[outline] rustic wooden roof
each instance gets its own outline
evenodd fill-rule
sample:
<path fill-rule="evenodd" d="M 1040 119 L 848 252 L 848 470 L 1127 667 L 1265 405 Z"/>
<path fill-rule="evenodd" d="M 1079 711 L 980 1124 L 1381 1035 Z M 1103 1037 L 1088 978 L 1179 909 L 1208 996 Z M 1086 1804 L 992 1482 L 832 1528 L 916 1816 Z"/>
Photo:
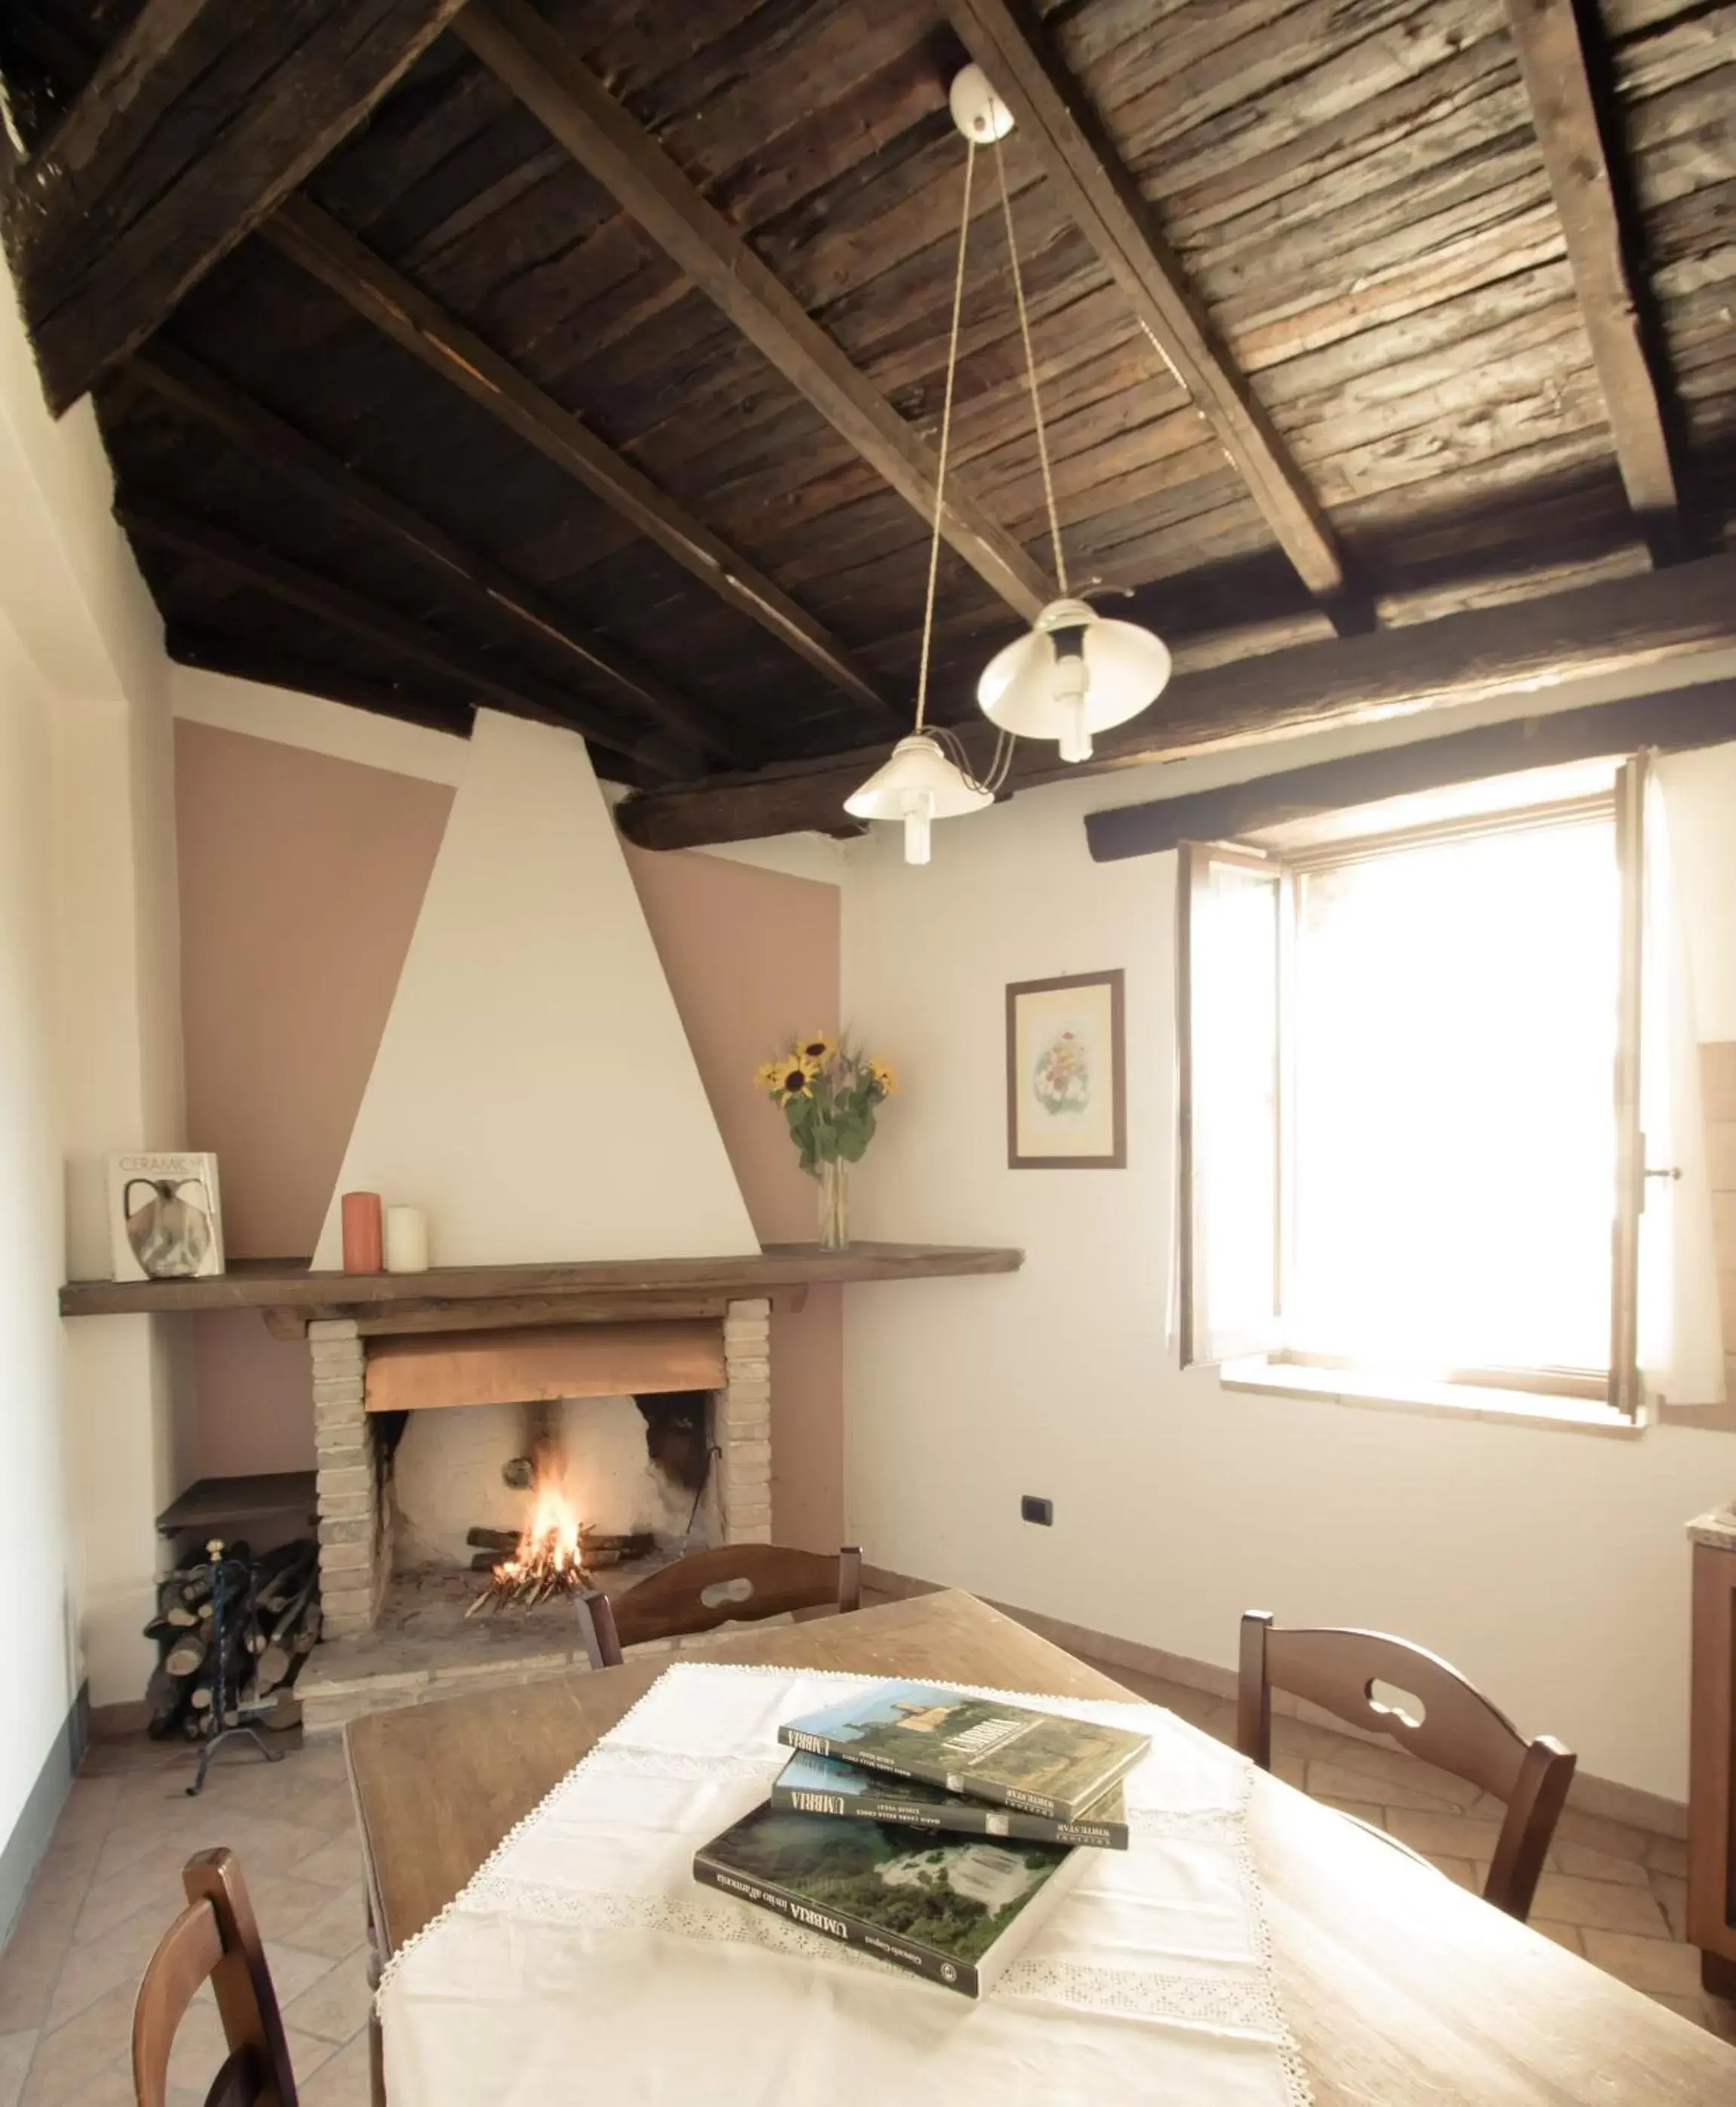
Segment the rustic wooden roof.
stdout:
<path fill-rule="evenodd" d="M 1075 0 L 1026 16 L 985 0 L 473 0 L 469 9 L 285 0 L 312 51 L 326 16 L 402 16 L 408 65 L 347 103 L 348 137 L 260 191 L 262 208 L 171 298 L 105 338 L 66 288 L 105 212 L 120 231 L 101 263 L 148 280 L 128 217 L 183 179 L 186 102 L 220 77 L 234 115 L 269 100 L 273 75 L 237 23 L 274 11 L 185 0 L 20 0 L 0 29 L 0 66 L 30 145 L 10 232 L 52 396 L 93 381 L 123 517 L 178 658 L 460 728 L 478 699 L 582 724 L 606 772 L 639 784 L 812 760 L 871 746 L 908 721 L 928 543 L 919 496 L 937 433 L 965 151 L 945 103 L 969 40 L 1021 115 L 1005 151 L 1071 573 L 1123 589 L 1189 668 L 1613 577 L 1719 550 L 1736 506 L 1736 0 L 1599 0 L 1574 24 L 1566 0 Z M 940 559 L 935 714 L 970 720 L 975 676 L 1051 566 L 992 155 L 977 168 L 952 471 L 961 508 Z M 72 232 L 53 225 L 56 113 L 128 39 L 182 72 L 142 177 L 136 144 L 96 175 Z M 743 325 L 735 266 L 709 291 L 639 222 L 673 213 L 685 239 L 741 240 L 775 281 Z M 617 150 L 662 200 L 630 213 L 595 173 L 598 92 L 627 120 Z M 501 74 L 530 67 L 542 115 Z M 226 74 L 197 44 L 222 36 Z"/>

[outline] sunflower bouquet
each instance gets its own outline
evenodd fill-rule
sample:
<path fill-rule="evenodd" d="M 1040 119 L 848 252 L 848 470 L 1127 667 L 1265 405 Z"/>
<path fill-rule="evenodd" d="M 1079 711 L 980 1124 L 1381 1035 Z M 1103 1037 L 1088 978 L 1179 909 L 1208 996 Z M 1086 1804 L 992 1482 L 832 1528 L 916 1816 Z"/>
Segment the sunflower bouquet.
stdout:
<path fill-rule="evenodd" d="M 803 1171 L 816 1179 L 821 1187 L 821 1244 L 833 1248 L 847 1243 L 846 1166 L 861 1161 L 875 1133 L 877 1108 L 899 1086 L 895 1069 L 883 1057 L 867 1055 L 821 1031 L 797 1043 L 789 1054 L 761 1064 L 754 1075 L 755 1085 L 768 1094 L 783 1111 Z"/>

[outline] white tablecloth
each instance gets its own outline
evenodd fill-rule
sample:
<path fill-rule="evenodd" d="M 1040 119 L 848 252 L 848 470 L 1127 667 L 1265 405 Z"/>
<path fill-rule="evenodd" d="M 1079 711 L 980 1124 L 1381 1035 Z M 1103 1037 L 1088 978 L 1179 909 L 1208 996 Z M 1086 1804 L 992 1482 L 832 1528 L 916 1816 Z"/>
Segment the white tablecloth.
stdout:
<path fill-rule="evenodd" d="M 451 1907 L 393 1957 L 379 1990 L 388 2097 L 400 2107 L 544 2107 L 591 2099 L 619 2107 L 881 2107 L 904 2098 L 1087 2107 L 1306 2107 L 1309 2090 L 1276 1997 L 1244 1813 L 1250 1773 L 1243 1759 L 1160 1708 L 1035 1698 L 1032 1704 L 1147 1732 L 1153 1750 L 1128 1781 L 1132 1849 L 1097 1853 L 989 1997 L 972 2001 L 693 1882 L 693 1852 L 759 1803 L 788 1753 L 774 1741 L 777 1725 L 868 1683 L 868 1678 L 686 1663 L 673 1667 L 496 1851 Z"/>

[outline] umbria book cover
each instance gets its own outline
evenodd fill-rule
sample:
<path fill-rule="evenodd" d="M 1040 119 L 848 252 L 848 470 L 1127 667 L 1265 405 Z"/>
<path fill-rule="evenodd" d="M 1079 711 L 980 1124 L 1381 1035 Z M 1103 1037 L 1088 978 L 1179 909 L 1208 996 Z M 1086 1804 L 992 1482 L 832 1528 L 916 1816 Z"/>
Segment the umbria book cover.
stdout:
<path fill-rule="evenodd" d="M 766 1804 L 736 1824 L 695 1854 L 693 1874 L 703 1883 L 969 1997 L 982 1995 L 1020 1951 L 1049 1902 L 1058 1898 L 1086 1860 L 1066 1847 L 1032 1841 L 1016 1844 L 911 1831 L 894 1825 L 787 1813 Z"/>

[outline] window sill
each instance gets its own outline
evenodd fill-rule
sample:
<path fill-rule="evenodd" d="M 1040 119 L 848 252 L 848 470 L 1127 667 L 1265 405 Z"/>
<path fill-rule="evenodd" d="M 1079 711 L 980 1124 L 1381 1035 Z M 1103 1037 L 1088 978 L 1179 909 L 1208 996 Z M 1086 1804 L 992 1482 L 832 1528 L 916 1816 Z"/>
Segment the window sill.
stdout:
<path fill-rule="evenodd" d="M 1256 1355 L 1224 1363 L 1218 1370 L 1221 1386 L 1227 1390 L 1462 1418 L 1556 1428 L 1624 1439 L 1635 1438 L 1645 1431 L 1645 1419 L 1630 1420 L 1603 1402 L 1473 1385 L 1440 1382 L 1338 1368 L 1312 1368 Z"/>

